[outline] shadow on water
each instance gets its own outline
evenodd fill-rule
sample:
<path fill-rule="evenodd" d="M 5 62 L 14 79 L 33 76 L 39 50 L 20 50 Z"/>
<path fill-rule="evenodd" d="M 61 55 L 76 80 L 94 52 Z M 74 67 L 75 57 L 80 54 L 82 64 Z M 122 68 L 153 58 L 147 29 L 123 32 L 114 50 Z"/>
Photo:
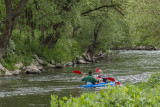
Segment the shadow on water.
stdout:
<path fill-rule="evenodd" d="M 109 76 L 114 78 L 122 84 L 124 84 L 127 82 L 132 83 L 136 83 L 144 81 L 148 81 L 147 80 L 152 73 L 158 71 L 160 67 L 159 65 L 160 59 L 159 60 L 160 55 L 160 51 L 121 51 L 115 58 L 111 60 L 106 62 L 106 61 L 96 64 L 84 65 L 79 65 L 72 67 L 68 67 L 64 69 L 60 69 L 47 71 L 43 72 L 39 75 L 23 75 L 8 77 L 0 77 L 0 107 L 49 107 L 50 105 L 50 95 L 53 94 L 57 95 L 60 97 L 67 96 L 69 97 L 70 95 L 75 96 L 79 96 L 81 93 L 89 91 L 87 89 L 79 88 L 79 86 L 84 84 L 81 80 L 82 75 L 73 73 L 73 70 L 78 70 L 84 73 L 86 73 L 91 70 L 95 73 L 96 68 L 99 68 L 103 70 L 103 72 Z M 91 91 L 98 91 L 102 89 L 100 89 L 96 88 Z"/>

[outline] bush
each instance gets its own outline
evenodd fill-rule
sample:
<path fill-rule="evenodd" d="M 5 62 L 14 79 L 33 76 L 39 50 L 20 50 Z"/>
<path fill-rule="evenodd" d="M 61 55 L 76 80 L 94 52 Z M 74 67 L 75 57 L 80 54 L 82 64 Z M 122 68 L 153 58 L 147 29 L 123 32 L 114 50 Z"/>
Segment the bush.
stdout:
<path fill-rule="evenodd" d="M 59 107 L 57 106 L 64 107 L 122 107 L 120 106 L 129 107 L 151 107 L 157 105 L 155 106 L 160 106 L 159 101 L 160 101 L 160 97 L 159 96 L 160 92 L 158 91 L 160 88 L 160 86 L 155 88 L 156 89 L 151 89 L 147 92 L 143 91 L 139 88 L 133 85 L 128 86 L 118 87 L 107 88 L 107 90 L 103 90 L 99 93 L 93 92 L 87 93 L 83 93 L 80 97 L 76 98 L 75 98 L 71 96 L 70 98 L 64 97 L 62 99 L 58 99 L 58 96 L 54 95 L 51 96 L 51 107 Z"/>
<path fill-rule="evenodd" d="M 18 60 L 17 56 L 13 55 L 8 55 L 7 57 L 6 53 L 4 57 L 2 58 L 5 58 L 0 60 L 2 61 L 0 61 L 3 66 L 9 70 L 11 70 L 11 71 L 16 69 L 15 64 L 15 62 L 16 64 Z"/>
<path fill-rule="evenodd" d="M 158 86 L 160 83 L 160 72 L 159 72 L 152 74 L 147 83 L 148 83 L 148 86 L 153 87 L 151 88 Z"/>
<path fill-rule="evenodd" d="M 47 47 L 49 46 L 42 46 L 37 36 L 38 34 L 39 36 L 39 31 L 35 30 L 36 38 L 32 41 L 27 41 L 26 37 L 28 36 L 26 32 L 22 32 L 20 36 L 19 30 L 14 30 L 12 36 L 13 34 L 11 42 L 12 44 L 12 41 L 17 41 L 13 43 L 15 43 L 15 47 L 10 47 L 13 45 L 10 45 L 8 53 L 11 53 L 13 49 L 14 50 L 16 55 L 19 56 L 21 56 L 22 59 L 23 55 L 25 57 L 29 57 L 29 61 L 27 62 L 28 64 L 30 60 L 31 62 L 30 58 L 32 59 L 33 55 L 32 57 L 33 54 L 37 54 L 40 58 L 47 62 L 50 62 L 51 60 L 55 60 L 55 62 L 66 62 L 71 61 L 76 59 L 76 56 L 80 55 L 82 53 L 81 50 L 80 46 L 77 41 L 73 40 L 68 39 L 70 38 L 65 37 L 61 37 L 57 42 L 54 49 L 50 48 Z"/>

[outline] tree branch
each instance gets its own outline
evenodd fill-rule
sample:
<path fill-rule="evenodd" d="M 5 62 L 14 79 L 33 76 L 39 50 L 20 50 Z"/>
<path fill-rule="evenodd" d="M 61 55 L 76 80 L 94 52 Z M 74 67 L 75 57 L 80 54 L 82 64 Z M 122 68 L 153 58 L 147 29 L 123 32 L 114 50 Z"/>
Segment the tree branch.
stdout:
<path fill-rule="evenodd" d="M 114 7 L 118 5 L 106 5 L 93 9 L 89 10 L 85 12 L 81 13 L 81 15 L 84 15 L 94 11 L 99 10 L 103 8 Z"/>
<path fill-rule="evenodd" d="M 41 9 L 40 8 L 37 1 L 35 0 L 34 1 L 34 3 L 37 10 Z"/>
<path fill-rule="evenodd" d="M 28 0 L 21 0 L 19 4 L 14 12 L 13 16 L 14 14 L 13 18 L 15 21 L 19 18 L 18 17 L 21 13 L 24 7 Z"/>
<path fill-rule="evenodd" d="M 86 16 L 86 14 L 90 13 L 91 12 L 102 9 L 102 8 L 108 8 L 111 7 L 111 8 L 114 8 L 116 11 L 118 11 L 121 15 L 124 16 L 124 14 L 122 13 L 123 12 L 118 9 L 119 8 L 120 8 L 118 5 L 115 5 L 113 3 L 111 5 L 105 5 L 94 9 L 92 9 L 82 13 L 81 13 L 81 15 Z M 118 8 L 117 7 L 118 7 Z"/>
<path fill-rule="evenodd" d="M 113 8 L 117 11 L 123 16 L 126 16 L 122 13 L 123 12 L 118 9 L 119 8 L 114 7 Z M 119 7 L 119 6 L 118 5 L 118 7 Z"/>

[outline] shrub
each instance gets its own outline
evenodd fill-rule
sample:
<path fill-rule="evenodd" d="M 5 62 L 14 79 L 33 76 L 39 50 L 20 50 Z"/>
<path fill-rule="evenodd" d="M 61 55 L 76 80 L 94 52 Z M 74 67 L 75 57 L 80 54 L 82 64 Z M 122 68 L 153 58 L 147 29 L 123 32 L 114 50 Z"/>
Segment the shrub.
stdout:
<path fill-rule="evenodd" d="M 147 83 L 148 83 L 148 86 L 153 87 L 151 88 L 158 86 L 160 83 L 160 72 L 159 72 L 152 74 Z"/>
<path fill-rule="evenodd" d="M 7 55 L 5 54 L 3 58 L 5 58 L 0 60 L 2 61 L 0 61 L 3 66 L 9 70 L 11 70 L 11 71 L 16 69 L 15 64 L 16 62 L 17 64 L 18 58 L 17 56 L 12 54 L 13 55 Z"/>
<path fill-rule="evenodd" d="M 157 105 L 155 106 L 160 106 L 159 102 L 160 100 L 160 96 L 159 98 L 160 92 L 158 91 L 160 88 L 160 86 L 157 87 L 148 91 L 147 92 L 140 89 L 133 85 L 129 85 L 127 86 L 107 88 L 107 90 L 104 90 L 104 89 L 99 93 L 94 92 L 84 93 L 79 97 L 78 98 L 70 97 L 71 98 L 64 97 L 61 99 L 57 97 L 59 96 L 53 95 L 51 97 L 51 107 L 59 107 L 57 106 L 64 107 L 151 107 Z"/>

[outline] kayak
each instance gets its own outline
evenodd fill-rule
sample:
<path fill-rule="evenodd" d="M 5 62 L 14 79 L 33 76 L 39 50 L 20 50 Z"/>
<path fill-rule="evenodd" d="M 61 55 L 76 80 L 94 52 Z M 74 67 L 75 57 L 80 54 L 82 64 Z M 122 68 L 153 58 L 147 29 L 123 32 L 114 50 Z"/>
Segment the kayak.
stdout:
<path fill-rule="evenodd" d="M 85 88 L 90 88 L 101 87 L 105 87 L 111 85 L 109 86 L 113 86 L 117 83 L 115 82 L 111 81 L 109 82 L 96 84 L 88 84 L 80 86 L 80 87 Z"/>

